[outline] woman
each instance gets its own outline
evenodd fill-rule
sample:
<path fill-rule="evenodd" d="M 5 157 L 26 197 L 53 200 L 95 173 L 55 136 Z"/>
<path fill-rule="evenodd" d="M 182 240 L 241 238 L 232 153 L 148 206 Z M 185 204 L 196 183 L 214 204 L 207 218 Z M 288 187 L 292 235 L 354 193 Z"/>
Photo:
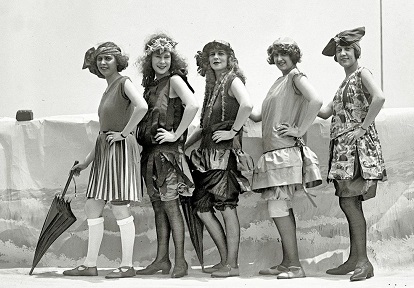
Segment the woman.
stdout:
<path fill-rule="evenodd" d="M 283 75 L 277 79 L 270 89 L 262 104 L 261 111 L 256 111 L 249 117 L 256 122 L 262 121 L 262 134 L 264 154 L 259 159 L 253 175 L 253 182 L 252 187 L 255 192 L 261 193 L 262 198 L 267 201 L 269 214 L 276 226 L 281 237 L 283 257 L 282 262 L 278 265 L 258 271 L 263 275 L 278 275 L 277 279 L 288 279 L 305 277 L 305 273 L 299 260 L 296 232 L 296 222 L 292 207 L 292 202 L 295 194 L 299 191 L 306 191 L 306 187 L 313 187 L 322 183 L 316 155 L 305 145 L 302 138 L 316 117 L 319 110 L 322 105 L 320 98 L 304 73 L 297 68 L 297 63 L 301 61 L 301 52 L 296 42 L 289 38 L 278 38 L 267 50 L 269 65 L 276 65 Z"/>
<path fill-rule="evenodd" d="M 358 60 L 361 54 L 361 50 L 359 42 L 365 33 L 365 28 L 361 27 L 351 30 L 343 31 L 332 38 L 321 54 L 328 56 L 334 56 L 334 60 L 344 68 L 345 77 L 331 102 L 319 112 L 318 116 L 325 119 L 332 116 L 330 132 L 330 151 L 328 181 L 334 181 L 335 193 L 339 198 L 339 204 L 348 221 L 350 238 L 350 254 L 348 260 L 340 266 L 326 271 L 328 274 L 343 275 L 353 271 L 350 281 L 364 280 L 374 276 L 373 267 L 367 258 L 366 243 L 366 222 L 362 207 L 362 201 L 375 197 L 378 180 L 386 181 L 386 173 L 380 144 L 374 121 L 382 107 L 385 100 L 382 92 L 375 82 L 372 75 L 368 69 L 359 66 Z"/>
<path fill-rule="evenodd" d="M 221 41 L 208 42 L 196 56 L 199 74 L 206 77 L 205 96 L 201 116 L 201 124 L 188 139 L 186 146 L 189 147 L 201 138 L 200 147 L 191 153 L 191 162 L 196 189 L 195 189 L 192 201 L 199 217 L 205 225 L 217 247 L 221 258 L 220 262 L 212 267 L 204 269 L 205 273 L 211 273 L 211 277 L 226 277 L 239 275 L 238 260 L 238 254 L 240 238 L 240 226 L 237 211 L 238 195 L 248 189 L 248 180 L 241 175 L 241 170 L 251 170 L 253 166 L 252 159 L 242 151 L 242 129 L 251 111 L 252 107 L 247 90 L 244 85 L 245 77 L 238 67 L 238 63 L 233 50 L 227 42 Z M 214 213 L 214 207 L 221 212 L 225 225 L 224 229 Z"/>
<path fill-rule="evenodd" d="M 172 231 L 175 250 L 175 263 L 171 278 L 179 278 L 187 275 L 188 267 L 184 257 L 184 223 L 179 204 L 179 195 L 191 196 L 193 185 L 184 154 L 184 145 L 187 134 L 187 129 L 198 111 L 198 106 L 185 76 L 187 66 L 183 59 L 178 55 L 175 49 L 176 43 L 168 36 L 164 34 L 155 34 L 145 43 L 145 54 L 139 61 L 143 75 L 143 80 L 142 84 L 145 88 L 144 97 L 148 104 L 149 110 L 139 125 L 138 142 L 143 146 L 142 157 L 142 169 L 148 193 L 154 210 L 157 239 L 157 255 L 155 260 L 145 269 L 137 271 L 136 275 L 151 275 L 161 270 L 163 274 L 169 274 L 171 267 L 169 256 L 169 238 Z"/>
<path fill-rule="evenodd" d="M 92 163 L 86 196 L 85 210 L 89 229 L 88 250 L 84 264 L 73 269 L 64 271 L 63 275 L 74 276 L 98 276 L 96 264 L 104 229 L 102 213 L 106 202 L 111 202 L 113 212 L 120 229 L 122 248 L 122 261 L 120 267 L 107 275 L 106 278 L 134 277 L 135 273 L 132 263 L 132 259 L 135 236 L 135 229 L 134 220 L 129 209 L 129 202 L 134 201 L 140 201 L 142 196 L 140 177 L 140 159 L 138 147 L 135 137 L 132 133 L 138 123 L 143 117 L 147 110 L 147 105 L 129 78 L 120 74 L 128 65 L 128 56 L 124 55 L 119 47 L 110 41 L 97 46 L 97 50 L 93 47 L 86 52 L 83 69 L 88 68 L 90 72 L 106 80 L 108 85 L 102 97 L 98 110 L 100 130 L 94 149 L 88 154 L 85 160 L 71 168 L 78 174 Z"/>

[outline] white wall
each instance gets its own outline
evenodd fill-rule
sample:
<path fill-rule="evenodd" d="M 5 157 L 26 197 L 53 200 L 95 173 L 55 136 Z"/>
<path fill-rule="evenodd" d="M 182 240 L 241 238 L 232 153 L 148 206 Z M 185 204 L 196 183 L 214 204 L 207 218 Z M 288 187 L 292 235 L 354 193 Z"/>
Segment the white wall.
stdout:
<path fill-rule="evenodd" d="M 140 88 L 140 76 L 133 62 L 141 55 L 145 38 L 150 34 L 161 30 L 167 32 L 179 42 L 177 49 L 189 60 L 190 80 L 196 90 L 196 95 L 200 103 L 203 96 L 204 79 L 197 75 L 193 56 L 205 43 L 214 39 L 223 39 L 231 43 L 248 79 L 247 87 L 258 106 L 275 79 L 280 75 L 276 67 L 266 64 L 266 49 L 277 37 L 285 35 L 294 38 L 304 52 L 303 61 L 300 67 L 307 75 L 326 103 L 331 100 L 344 74 L 340 66 L 330 58 L 322 55 L 321 51 L 330 38 L 340 31 L 364 25 L 367 32 L 361 43 L 362 49 L 361 65 L 367 66 L 374 74 L 376 80 L 380 83 L 381 68 L 380 61 L 380 0 L 350 0 L 346 1 L 330 0 L 309 1 L 303 0 L 267 0 L 251 1 L 247 0 L 209 1 L 162 0 L 158 1 L 64 0 L 1 0 L 0 5 L 0 32 L 1 38 L 0 53 L 2 57 L 0 73 L 0 117 L 14 117 L 18 109 L 33 109 L 35 118 L 57 115 L 96 113 L 100 97 L 107 83 L 86 71 L 81 69 L 85 50 L 100 42 L 113 41 L 120 45 L 130 56 L 131 60 L 125 74 L 131 77 L 136 86 Z M 384 72 L 384 89 L 387 99 L 385 107 L 414 107 L 414 97 L 410 96 L 414 88 L 414 82 L 410 79 L 414 72 L 412 53 L 414 35 L 412 13 L 414 9 L 414 2 L 401 0 L 389 1 L 383 0 Z"/>

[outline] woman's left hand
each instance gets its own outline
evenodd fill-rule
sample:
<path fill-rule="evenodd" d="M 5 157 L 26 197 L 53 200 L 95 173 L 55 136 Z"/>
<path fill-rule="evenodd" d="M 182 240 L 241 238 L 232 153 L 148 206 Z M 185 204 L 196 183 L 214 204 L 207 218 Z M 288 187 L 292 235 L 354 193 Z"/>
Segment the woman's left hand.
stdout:
<path fill-rule="evenodd" d="M 168 131 L 163 128 L 159 128 L 157 129 L 157 133 L 155 136 L 155 140 L 160 144 L 164 143 L 165 142 L 174 142 L 177 140 L 176 135 L 173 130 L 169 131 Z"/>
<path fill-rule="evenodd" d="M 233 139 L 236 133 L 232 130 L 228 131 L 224 130 L 218 130 L 213 133 L 212 140 L 216 143 L 227 140 Z"/>
<path fill-rule="evenodd" d="M 360 128 L 356 128 L 355 130 L 351 131 L 346 135 L 344 139 L 344 143 L 348 145 L 353 144 L 363 136 L 366 132 L 364 129 Z"/>
<path fill-rule="evenodd" d="M 106 133 L 106 141 L 108 141 L 108 142 L 111 146 L 114 142 L 119 141 L 125 140 L 125 138 L 121 136 L 121 132 L 118 132 L 110 131 Z"/>
<path fill-rule="evenodd" d="M 299 135 L 299 131 L 298 127 L 291 126 L 291 125 L 287 123 L 283 123 L 279 125 L 275 130 L 279 135 L 280 136 L 284 136 L 299 137 L 303 135 Z"/>

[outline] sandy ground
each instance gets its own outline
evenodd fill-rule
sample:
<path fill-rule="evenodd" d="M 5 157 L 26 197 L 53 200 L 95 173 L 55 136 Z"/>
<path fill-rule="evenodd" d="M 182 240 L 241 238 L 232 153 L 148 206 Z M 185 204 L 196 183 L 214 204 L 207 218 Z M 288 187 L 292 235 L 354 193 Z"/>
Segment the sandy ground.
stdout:
<path fill-rule="evenodd" d="M 0 288 L 28 287 L 35 288 L 53 287 L 66 288 L 80 287 L 84 288 L 93 287 L 127 288 L 166 287 L 178 287 L 182 288 L 189 287 L 219 287 L 256 288 L 263 287 L 304 288 L 321 287 L 325 288 L 332 287 L 345 287 L 362 288 L 366 287 L 385 288 L 391 288 L 414 287 L 414 271 L 377 272 L 373 278 L 364 281 L 354 282 L 349 281 L 350 275 L 341 276 L 319 275 L 308 275 L 308 277 L 300 279 L 279 280 L 272 276 L 234 277 L 223 279 L 213 279 L 209 275 L 202 273 L 200 269 L 195 269 L 189 270 L 189 275 L 183 278 L 177 279 L 172 279 L 167 275 L 156 274 L 157 275 L 109 280 L 103 277 L 112 270 L 110 269 L 103 269 L 99 270 L 99 276 L 95 277 L 68 277 L 62 275 L 64 268 L 36 268 L 30 277 L 28 268 L 15 268 L 11 269 L 0 269 Z"/>

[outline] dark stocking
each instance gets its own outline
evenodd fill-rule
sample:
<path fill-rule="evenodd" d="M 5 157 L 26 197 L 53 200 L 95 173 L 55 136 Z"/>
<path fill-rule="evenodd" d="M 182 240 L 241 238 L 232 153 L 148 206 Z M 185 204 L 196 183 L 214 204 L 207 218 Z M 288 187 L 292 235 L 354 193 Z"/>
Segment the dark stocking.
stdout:
<path fill-rule="evenodd" d="M 288 210 L 290 215 L 282 217 L 277 217 L 273 218 L 274 222 L 275 223 L 280 235 L 282 244 L 283 258 L 281 265 L 286 267 L 295 266 L 301 266 L 299 259 L 297 242 L 296 231 L 296 223 L 292 208 Z"/>
<path fill-rule="evenodd" d="M 363 211 L 362 206 L 362 202 L 359 197 L 339 197 L 339 204 L 347 219 L 349 225 L 350 245 L 350 254 L 348 259 L 345 263 L 353 264 L 360 263 L 364 263 L 368 260 L 366 248 L 366 222 Z"/>
<path fill-rule="evenodd" d="M 184 223 L 182 214 L 180 208 L 178 199 L 167 201 L 163 202 L 165 212 L 167 216 L 172 232 L 175 250 L 175 263 L 181 264 L 185 262 L 184 255 L 184 236 L 185 238 L 184 229 Z"/>
<path fill-rule="evenodd" d="M 154 262 L 161 262 L 169 260 L 169 244 L 170 230 L 171 230 L 167 215 L 164 209 L 164 204 L 160 201 L 153 201 L 152 204 L 154 210 L 155 216 L 155 220 L 157 239 L 157 254 L 156 258 Z"/>
<path fill-rule="evenodd" d="M 221 262 L 223 265 L 227 263 L 227 243 L 224 231 L 222 226 L 220 222 L 217 218 L 213 213 L 209 211 L 210 212 L 198 212 L 198 215 L 206 227 L 206 228 L 213 240 L 218 249 L 221 258 Z"/>

